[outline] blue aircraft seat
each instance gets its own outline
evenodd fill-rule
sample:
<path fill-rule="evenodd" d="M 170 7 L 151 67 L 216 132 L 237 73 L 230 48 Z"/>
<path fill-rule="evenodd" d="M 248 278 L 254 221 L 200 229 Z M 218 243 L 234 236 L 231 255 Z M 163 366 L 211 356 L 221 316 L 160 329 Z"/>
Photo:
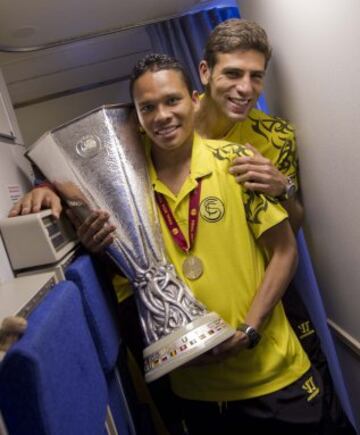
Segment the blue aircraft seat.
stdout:
<path fill-rule="evenodd" d="M 79 291 L 73 283 L 64 281 L 55 286 L 41 303 L 31 314 L 28 319 L 28 327 L 24 335 L 7 353 L 0 366 L 0 408 L 10 435 L 77 435 L 81 434 L 94 435 L 104 434 L 108 395 L 106 380 L 86 320 Z"/>
<path fill-rule="evenodd" d="M 98 269 L 93 259 L 88 255 L 81 255 L 66 269 L 66 278 L 74 282 L 81 291 L 85 313 L 94 342 L 98 352 L 100 362 L 106 377 L 108 386 L 110 406 L 116 428 L 120 434 L 135 434 L 138 422 L 137 413 L 137 401 L 135 392 L 131 383 L 126 360 L 126 347 L 122 345 L 117 325 L 114 301 L 111 301 L 107 282 L 105 277 Z"/>

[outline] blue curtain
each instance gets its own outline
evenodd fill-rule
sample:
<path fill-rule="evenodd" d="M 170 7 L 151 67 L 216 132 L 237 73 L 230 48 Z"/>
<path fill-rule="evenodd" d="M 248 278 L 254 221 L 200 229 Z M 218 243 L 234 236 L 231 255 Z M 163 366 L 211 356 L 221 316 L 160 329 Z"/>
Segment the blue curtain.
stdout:
<path fill-rule="evenodd" d="M 186 15 L 158 23 L 147 25 L 147 29 L 152 45 L 153 52 L 165 53 L 178 59 L 187 69 L 190 75 L 194 89 L 201 91 L 202 87 L 198 73 L 198 65 L 202 57 L 205 44 L 210 33 L 215 26 L 226 19 L 240 17 L 239 10 L 237 7 L 214 7 L 214 8 Z"/>
<path fill-rule="evenodd" d="M 198 64 L 201 59 L 206 41 L 212 29 L 219 23 L 227 19 L 240 17 L 239 9 L 235 7 L 214 7 L 214 8 L 190 14 L 177 18 L 146 26 L 152 45 L 153 51 L 165 53 L 174 57 L 181 61 L 188 70 L 193 83 L 193 88 L 202 91 L 202 86 L 198 74 Z M 345 411 L 353 423 L 354 418 L 331 334 L 327 325 L 327 320 L 320 292 L 313 269 L 305 238 L 302 230 L 300 230 L 297 238 L 299 253 L 299 264 L 295 278 L 295 282 L 302 292 L 302 297 L 322 343 L 323 350 L 327 358 L 335 386 Z M 256 106 L 268 114 L 268 110 L 265 98 L 262 94 Z"/>

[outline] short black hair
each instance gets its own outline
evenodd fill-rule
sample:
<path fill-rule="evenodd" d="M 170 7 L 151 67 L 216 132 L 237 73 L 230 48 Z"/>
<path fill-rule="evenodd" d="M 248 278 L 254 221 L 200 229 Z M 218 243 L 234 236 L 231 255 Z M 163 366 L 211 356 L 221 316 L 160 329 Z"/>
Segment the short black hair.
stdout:
<path fill-rule="evenodd" d="M 133 90 L 136 80 L 148 71 L 155 72 L 162 70 L 173 70 L 179 72 L 188 90 L 190 95 L 191 95 L 193 89 L 192 84 L 190 78 L 182 64 L 176 59 L 172 57 L 165 54 L 155 53 L 150 53 L 138 61 L 133 68 L 130 79 L 130 93 L 132 101 L 134 101 L 133 94 Z"/>

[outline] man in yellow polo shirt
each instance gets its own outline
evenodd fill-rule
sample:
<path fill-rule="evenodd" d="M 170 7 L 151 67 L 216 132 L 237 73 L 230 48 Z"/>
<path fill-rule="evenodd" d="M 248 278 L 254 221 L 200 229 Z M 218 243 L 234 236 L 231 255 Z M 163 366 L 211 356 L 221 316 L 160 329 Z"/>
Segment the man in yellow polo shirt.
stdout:
<path fill-rule="evenodd" d="M 286 318 L 280 300 L 296 267 L 296 243 L 284 209 L 264 196 L 247 190 L 230 175 L 228 169 L 234 157 L 252 155 L 246 147 L 226 141 L 214 141 L 201 138 L 194 133 L 194 117 L 199 105 L 197 94 L 192 92 L 186 74 L 179 63 L 164 55 L 148 55 L 135 66 L 131 82 L 131 92 L 140 123 L 147 136 L 149 171 L 158 203 L 166 205 L 176 223 L 176 232 L 172 231 L 162 214 L 160 221 L 167 254 L 178 274 L 209 309 L 217 312 L 238 330 L 234 336 L 188 366 L 177 369 L 170 374 L 172 389 L 179 398 L 189 434 L 226 434 L 239 433 L 243 430 L 265 430 L 269 433 L 316 433 L 321 417 L 322 391 L 317 372 L 310 368 L 310 363 Z M 110 232 L 96 226 L 99 217 L 95 214 L 77 229 L 83 240 L 104 240 Z M 189 207 L 195 191 L 199 194 L 198 207 L 198 226 L 193 238 L 188 239 Z M 201 272 L 194 278 L 183 266 L 189 254 L 200 261 Z M 187 246 L 184 250 L 174 234 L 183 233 Z M 119 286 L 120 293 L 126 288 Z M 125 292 L 119 299 L 126 298 Z"/>
<path fill-rule="evenodd" d="M 242 156 L 234 159 L 230 170 L 238 182 L 250 191 L 262 193 L 280 202 L 287 211 L 292 228 L 296 232 L 301 226 L 303 218 L 303 208 L 298 195 L 298 167 L 296 143 L 294 129 L 288 122 L 280 118 L 271 116 L 254 108 L 263 89 L 265 72 L 271 56 L 271 49 L 266 33 L 263 28 L 256 23 L 242 19 L 230 19 L 218 25 L 209 36 L 199 68 L 200 77 L 205 90 L 197 120 L 197 129 L 202 136 L 213 139 L 219 138 L 246 145 L 255 152 L 253 156 Z M 309 315 L 300 296 L 302 289 L 297 287 L 291 282 L 283 298 L 285 312 L 311 362 L 320 372 L 326 393 L 326 406 L 330 411 L 332 420 L 337 426 L 335 433 L 352 433 L 351 426 L 338 401 L 327 362 Z"/>

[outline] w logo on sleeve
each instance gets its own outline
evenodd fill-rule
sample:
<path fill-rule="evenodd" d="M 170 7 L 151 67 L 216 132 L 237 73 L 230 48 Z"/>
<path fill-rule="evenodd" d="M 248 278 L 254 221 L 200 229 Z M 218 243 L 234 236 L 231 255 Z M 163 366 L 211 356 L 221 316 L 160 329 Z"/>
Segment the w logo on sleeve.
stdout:
<path fill-rule="evenodd" d="M 302 389 L 306 391 L 308 395 L 307 400 L 308 402 L 314 399 L 320 392 L 320 388 L 316 386 L 313 376 L 310 376 L 305 382 L 302 386 Z"/>

